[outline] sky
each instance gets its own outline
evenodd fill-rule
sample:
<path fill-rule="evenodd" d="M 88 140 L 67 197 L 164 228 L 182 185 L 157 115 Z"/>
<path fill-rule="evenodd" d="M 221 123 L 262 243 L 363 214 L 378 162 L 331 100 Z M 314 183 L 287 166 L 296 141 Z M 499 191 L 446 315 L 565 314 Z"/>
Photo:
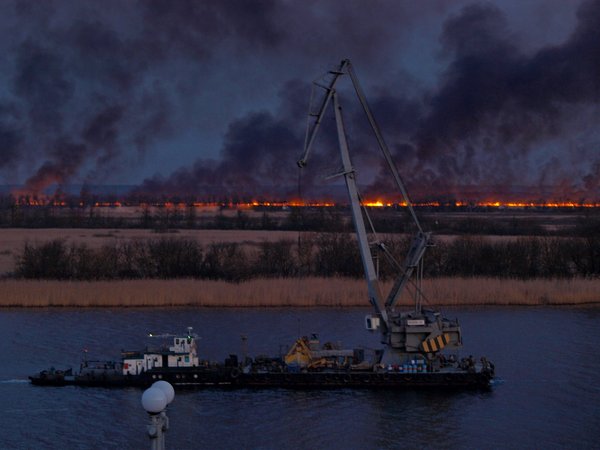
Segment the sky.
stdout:
<path fill-rule="evenodd" d="M 134 185 L 137 192 L 166 196 L 242 195 L 283 199 L 296 195 L 299 176 L 296 161 L 302 152 L 312 81 L 349 57 L 409 190 L 419 197 L 483 200 L 493 197 L 587 201 L 600 200 L 600 0 L 512 0 L 489 2 L 426 0 L 417 2 L 406 0 L 219 0 L 154 0 L 134 1 L 5 0 L 0 3 L 0 137 L 0 185 L 18 185 L 19 192 L 38 193 L 64 185 Z M 391 187 L 347 79 L 339 87 L 353 159 L 368 195 L 391 195 Z M 339 171 L 333 120 L 329 117 L 301 179 L 306 191 L 323 183 L 322 176 Z"/>

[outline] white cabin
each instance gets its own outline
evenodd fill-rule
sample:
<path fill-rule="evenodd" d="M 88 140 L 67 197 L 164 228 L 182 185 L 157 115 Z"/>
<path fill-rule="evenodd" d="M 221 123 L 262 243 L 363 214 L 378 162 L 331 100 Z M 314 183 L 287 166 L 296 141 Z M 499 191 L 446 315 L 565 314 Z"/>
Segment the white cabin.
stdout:
<path fill-rule="evenodd" d="M 142 352 L 122 352 L 123 375 L 138 375 L 145 371 L 158 368 L 197 367 L 199 364 L 195 339 L 189 331 L 187 336 L 179 336 L 173 337 L 173 345 L 159 349 L 146 350 Z"/>

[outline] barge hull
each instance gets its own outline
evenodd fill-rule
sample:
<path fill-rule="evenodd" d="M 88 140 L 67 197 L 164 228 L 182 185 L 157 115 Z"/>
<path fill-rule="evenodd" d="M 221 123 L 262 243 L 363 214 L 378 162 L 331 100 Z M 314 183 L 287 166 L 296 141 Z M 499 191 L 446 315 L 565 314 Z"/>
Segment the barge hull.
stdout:
<path fill-rule="evenodd" d="M 172 371 L 168 370 L 148 372 L 138 377 L 115 377 L 111 378 L 67 377 L 63 379 L 44 379 L 37 377 L 30 377 L 32 384 L 47 386 L 65 386 L 70 385 L 92 387 L 147 387 L 156 381 L 162 380 L 167 381 L 177 388 L 241 388 L 266 389 L 273 388 L 296 389 L 337 389 L 341 388 L 362 389 L 384 389 L 389 390 L 411 388 L 489 388 L 492 375 L 481 372 L 445 372 L 409 374 L 400 373 L 338 372 L 292 373 L 288 372 L 242 373 L 237 369 L 226 371 L 207 372 L 185 371 Z"/>

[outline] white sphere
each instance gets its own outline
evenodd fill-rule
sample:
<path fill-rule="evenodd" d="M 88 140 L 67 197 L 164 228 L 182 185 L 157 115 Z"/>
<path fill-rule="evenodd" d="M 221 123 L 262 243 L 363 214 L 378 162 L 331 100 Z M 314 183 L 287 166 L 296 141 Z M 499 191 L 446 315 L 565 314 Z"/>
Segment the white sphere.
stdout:
<path fill-rule="evenodd" d="M 161 389 L 165 395 L 167 400 L 167 404 L 169 404 L 173 401 L 175 394 L 173 386 L 168 382 L 163 380 L 159 380 L 161 381 L 154 382 L 151 387 Z"/>
<path fill-rule="evenodd" d="M 142 396 L 142 404 L 144 408 L 148 413 L 155 414 L 159 413 L 165 409 L 167 405 L 167 398 L 162 389 L 151 387 L 145 391 Z"/>

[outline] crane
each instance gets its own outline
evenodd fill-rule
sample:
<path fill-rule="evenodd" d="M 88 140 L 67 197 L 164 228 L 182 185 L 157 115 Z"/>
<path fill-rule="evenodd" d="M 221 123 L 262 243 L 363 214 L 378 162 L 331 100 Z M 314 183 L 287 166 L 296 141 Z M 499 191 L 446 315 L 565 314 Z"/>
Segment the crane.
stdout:
<path fill-rule="evenodd" d="M 456 349 L 462 345 L 460 325 L 457 320 L 444 319 L 439 312 L 422 308 L 421 280 L 423 269 L 423 256 L 431 241 L 431 234 L 423 230 L 388 147 L 371 111 L 350 60 L 345 58 L 336 68 L 314 81 L 303 153 L 297 164 L 301 168 L 305 167 L 328 107 L 333 106 L 342 165 L 342 170 L 331 177 L 340 176 L 344 178 L 349 198 L 353 221 L 368 288 L 369 300 L 375 311 L 365 318 L 366 328 L 371 331 L 379 330 L 384 347 L 381 364 L 401 364 L 417 353 L 432 359 L 441 349 Z M 378 239 L 367 209 L 362 207 L 356 180 L 356 172 L 351 161 L 341 105 L 336 87 L 343 76 L 348 76 L 396 185 L 404 200 L 407 209 L 417 229 L 403 263 L 398 264 L 382 242 Z M 381 252 L 397 267 L 397 276 L 389 293 L 384 297 L 374 261 L 373 249 Z M 413 311 L 401 312 L 397 309 L 400 296 L 410 283 L 415 289 L 415 307 Z M 369 243 L 365 216 L 375 240 Z M 313 94 L 321 91 L 321 96 Z M 412 280 L 414 274 L 417 281 Z"/>

